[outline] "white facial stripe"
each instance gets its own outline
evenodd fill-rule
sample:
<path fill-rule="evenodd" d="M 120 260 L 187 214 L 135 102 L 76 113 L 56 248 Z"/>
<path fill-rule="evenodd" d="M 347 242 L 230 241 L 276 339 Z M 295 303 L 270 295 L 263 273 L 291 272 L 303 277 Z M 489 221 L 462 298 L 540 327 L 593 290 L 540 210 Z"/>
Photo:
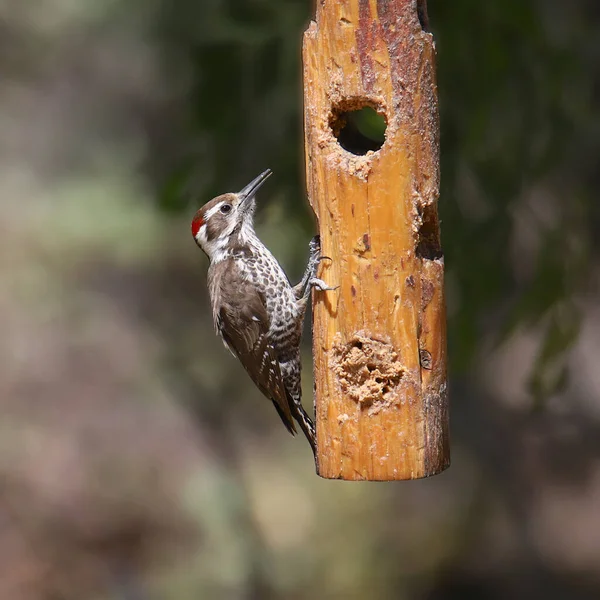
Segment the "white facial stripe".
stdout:
<path fill-rule="evenodd" d="M 216 214 L 225 203 L 226 202 L 220 202 L 208 211 L 207 212 L 204 217 L 204 220 L 207 221 L 215 214 Z"/>
<path fill-rule="evenodd" d="M 197 235 L 196 233 L 196 238 L 201 245 L 205 245 L 207 242 L 206 234 L 206 230 L 207 226 L 205 222 L 203 224 L 198 231 Z"/>

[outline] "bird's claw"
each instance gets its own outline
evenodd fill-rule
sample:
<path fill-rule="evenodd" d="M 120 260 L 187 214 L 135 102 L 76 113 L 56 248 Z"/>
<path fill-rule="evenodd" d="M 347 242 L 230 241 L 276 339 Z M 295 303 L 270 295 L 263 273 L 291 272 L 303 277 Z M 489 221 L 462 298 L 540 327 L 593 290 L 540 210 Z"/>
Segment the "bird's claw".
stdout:
<path fill-rule="evenodd" d="M 314 277 L 309 280 L 309 284 L 312 289 L 316 289 L 320 291 L 333 291 L 337 290 L 340 286 L 331 287 L 322 280 L 318 278 Z"/>
<path fill-rule="evenodd" d="M 332 262 L 332 258 L 328 256 L 320 255 L 321 248 L 320 243 L 320 235 L 315 235 L 309 243 L 309 248 L 311 261 L 317 264 L 324 260 L 328 260 Z"/>
<path fill-rule="evenodd" d="M 319 253 L 320 251 L 320 235 L 315 235 L 311 240 L 309 243 L 309 248 L 311 255 L 315 255 Z"/>

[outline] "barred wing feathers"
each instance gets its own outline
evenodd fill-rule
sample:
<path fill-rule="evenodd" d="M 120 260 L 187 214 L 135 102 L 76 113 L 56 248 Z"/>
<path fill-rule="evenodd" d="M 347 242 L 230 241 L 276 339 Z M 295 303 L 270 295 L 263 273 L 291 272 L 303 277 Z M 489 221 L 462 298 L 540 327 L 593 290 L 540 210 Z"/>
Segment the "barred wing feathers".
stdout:
<path fill-rule="evenodd" d="M 221 299 L 218 305 L 212 304 L 216 327 L 226 345 L 238 358 L 256 385 L 267 398 L 271 399 L 282 421 L 290 433 L 295 435 L 296 431 L 290 408 L 290 403 L 280 370 L 275 350 L 271 344 L 268 335 L 270 324 L 264 297 L 254 286 L 244 279 L 233 261 L 228 261 L 219 277 L 211 278 L 211 297 Z M 225 284 L 236 293 L 226 295 L 227 300 L 223 300 L 224 295 L 220 293 L 212 294 L 218 290 L 213 287 Z"/>

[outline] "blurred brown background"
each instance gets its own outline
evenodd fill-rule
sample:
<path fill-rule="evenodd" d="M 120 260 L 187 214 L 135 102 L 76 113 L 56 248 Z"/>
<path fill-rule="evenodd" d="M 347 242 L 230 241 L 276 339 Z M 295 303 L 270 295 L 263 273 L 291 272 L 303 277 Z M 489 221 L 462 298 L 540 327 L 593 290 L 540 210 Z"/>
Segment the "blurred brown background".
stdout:
<path fill-rule="evenodd" d="M 600 211 L 598 207 L 600 132 L 600 10 L 597 0 L 429 1 L 429 17 L 437 43 L 442 129 L 442 233 L 446 259 L 452 381 L 453 466 L 446 473 L 426 481 L 392 484 L 326 482 L 316 478 L 307 444 L 286 434 L 276 415 L 214 335 L 204 285 L 206 262 L 188 232 L 193 211 L 216 193 L 237 189 L 267 166 L 276 173 L 259 199 L 259 232 L 294 279 L 301 273 L 313 227 L 304 196 L 299 48 L 312 8 L 309 0 L 44 0 L 4 0 L 0 5 L 0 404 L 0 600 L 385 599 L 600 599 Z M 310 404 L 310 352 L 305 344 L 305 389 Z"/>

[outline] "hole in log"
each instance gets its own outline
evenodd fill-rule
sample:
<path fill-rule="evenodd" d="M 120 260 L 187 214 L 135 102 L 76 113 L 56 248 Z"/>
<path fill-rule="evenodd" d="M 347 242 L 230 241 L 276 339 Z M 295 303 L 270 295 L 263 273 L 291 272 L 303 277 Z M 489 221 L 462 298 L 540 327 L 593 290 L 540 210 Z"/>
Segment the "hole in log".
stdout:
<path fill-rule="evenodd" d="M 399 356 L 390 343 L 373 338 L 364 332 L 358 332 L 347 344 L 335 343 L 332 349 L 333 355 L 333 368 L 343 392 L 363 408 L 369 407 L 369 414 L 375 414 L 385 407 L 400 403 L 402 397 L 399 388 L 405 372 Z"/>
<path fill-rule="evenodd" d="M 416 252 L 417 256 L 424 259 L 434 260 L 443 257 L 440 240 L 439 221 L 438 223 L 437 209 L 435 203 L 422 208 L 421 219 L 421 224 L 419 228 L 418 238 Z"/>
<path fill-rule="evenodd" d="M 343 149 L 355 155 L 364 155 L 370 151 L 375 152 L 381 149 L 385 141 L 385 135 L 387 124 L 384 114 L 370 101 L 363 99 L 356 98 L 346 100 L 333 107 L 329 121 L 331 129 L 338 142 Z"/>
<path fill-rule="evenodd" d="M 420 24 L 423 31 L 429 32 L 429 22 L 427 8 L 427 0 L 417 0 L 417 13 Z"/>
<path fill-rule="evenodd" d="M 433 361 L 431 353 L 427 350 L 421 349 L 419 353 L 420 355 L 420 363 L 422 368 L 426 370 L 431 370 L 433 367 Z"/>

